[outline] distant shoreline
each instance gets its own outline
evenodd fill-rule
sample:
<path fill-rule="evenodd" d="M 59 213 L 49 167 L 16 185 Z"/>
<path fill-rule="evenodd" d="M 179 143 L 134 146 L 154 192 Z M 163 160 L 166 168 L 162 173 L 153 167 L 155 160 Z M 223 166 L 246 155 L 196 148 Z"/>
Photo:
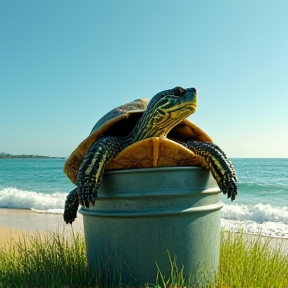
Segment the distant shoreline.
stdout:
<path fill-rule="evenodd" d="M 0 159 L 65 159 L 65 157 L 53 157 L 38 155 L 24 155 L 26 154 L 18 155 L 13 155 L 6 153 L 0 153 Z"/>

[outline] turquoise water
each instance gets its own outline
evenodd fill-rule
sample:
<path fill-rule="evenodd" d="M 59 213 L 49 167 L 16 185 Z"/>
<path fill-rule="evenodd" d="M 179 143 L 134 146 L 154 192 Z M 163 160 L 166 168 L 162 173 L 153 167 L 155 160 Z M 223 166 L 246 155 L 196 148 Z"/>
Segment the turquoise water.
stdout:
<path fill-rule="evenodd" d="M 239 226 L 248 232 L 254 232 L 261 231 L 262 234 L 275 236 L 288 237 L 288 159 L 256 159 L 249 158 L 245 159 L 232 159 L 238 176 L 238 195 L 235 201 L 232 202 L 223 195 L 222 200 L 224 206 L 222 210 L 222 225 L 229 229 L 239 229 Z M 63 173 L 64 159 L 0 159 L 0 208 L 32 209 L 37 212 L 54 213 L 63 213 L 63 209 L 66 196 L 75 187 Z"/>

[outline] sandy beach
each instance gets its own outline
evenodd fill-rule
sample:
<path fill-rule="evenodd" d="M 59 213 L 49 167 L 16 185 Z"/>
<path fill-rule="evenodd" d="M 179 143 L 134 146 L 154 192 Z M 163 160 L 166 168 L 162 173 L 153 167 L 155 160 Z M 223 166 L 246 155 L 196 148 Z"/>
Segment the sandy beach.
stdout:
<path fill-rule="evenodd" d="M 57 231 L 64 232 L 68 234 L 73 232 L 83 232 L 83 222 L 82 215 L 78 213 L 77 217 L 73 224 L 72 228 L 70 224 L 68 225 L 64 222 L 62 214 L 54 214 L 40 213 L 29 210 L 13 209 L 0 209 L 0 243 L 4 243 L 12 237 L 10 236 L 16 237 L 24 232 L 25 233 L 34 234 L 38 232 Z"/>
<path fill-rule="evenodd" d="M 40 213 L 29 210 L 11 209 L 0 209 L 0 243 L 3 243 L 10 239 L 11 239 L 11 235 L 14 237 L 19 235 L 24 232 L 25 233 L 34 234 L 38 232 L 57 231 L 63 232 L 68 234 L 78 232 L 83 232 L 83 216 L 78 212 L 77 217 L 73 224 L 73 228 L 70 224 L 68 225 L 64 222 L 62 214 L 54 214 Z M 288 254 L 288 238 L 283 239 L 279 238 L 268 237 L 269 241 L 269 246 L 273 249 L 277 249 L 279 246 L 283 252 Z M 245 235 L 246 240 L 255 240 L 257 236 L 246 234 Z M 268 238 L 264 236 L 261 238 L 263 242 Z"/>

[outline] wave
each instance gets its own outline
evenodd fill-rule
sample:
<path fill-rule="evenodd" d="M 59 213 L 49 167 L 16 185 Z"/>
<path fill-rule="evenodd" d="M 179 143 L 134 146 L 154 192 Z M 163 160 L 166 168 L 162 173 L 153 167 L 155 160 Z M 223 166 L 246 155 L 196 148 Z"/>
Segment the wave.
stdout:
<path fill-rule="evenodd" d="M 253 206 L 245 205 L 235 205 L 237 204 L 229 205 L 225 205 L 222 210 L 222 218 L 225 219 L 244 221 L 252 221 L 260 224 L 268 221 L 277 222 L 282 222 L 288 226 L 288 207 L 276 207 L 269 204 L 264 205 L 259 203 Z"/>
<path fill-rule="evenodd" d="M 68 193 L 59 192 L 49 193 L 50 194 L 33 191 L 24 190 L 12 187 L 8 187 L 0 190 L 0 208 L 28 209 L 36 211 L 44 211 L 54 213 L 59 210 L 59 214 L 63 212 L 65 200 Z"/>
<path fill-rule="evenodd" d="M 288 206 L 282 207 L 259 203 L 255 205 L 225 204 L 221 211 L 222 215 L 221 223 L 224 229 L 236 231 L 242 230 L 249 233 L 259 233 L 266 235 L 277 237 L 284 237 L 288 238 Z M 0 190 L 0 208 L 29 209 L 39 213 L 53 213 L 62 214 L 64 210 L 64 204 L 68 193 L 61 192 L 45 193 L 20 189 L 12 187 L 8 187 Z"/>
<path fill-rule="evenodd" d="M 20 189 L 12 187 L 7 187 L 0 190 L 0 208 L 32 209 L 36 211 L 46 211 L 50 209 L 51 211 L 59 209 L 64 209 L 64 204 L 68 193 L 61 192 L 45 193 Z M 259 203 L 255 205 L 231 204 L 225 204 L 221 211 L 222 213 L 222 218 L 227 220 L 248 221 L 252 221 L 260 224 L 268 221 L 277 222 L 281 222 L 288 225 L 288 206 L 281 207 L 273 206 L 269 204 L 264 204 Z"/>
<path fill-rule="evenodd" d="M 288 207 L 276 207 L 269 204 L 263 205 L 261 202 L 256 205 L 225 205 L 222 210 L 222 218 L 221 223 L 224 229 L 232 231 L 237 231 L 241 230 L 247 233 L 259 233 L 263 235 L 271 236 L 275 237 L 288 238 Z"/>

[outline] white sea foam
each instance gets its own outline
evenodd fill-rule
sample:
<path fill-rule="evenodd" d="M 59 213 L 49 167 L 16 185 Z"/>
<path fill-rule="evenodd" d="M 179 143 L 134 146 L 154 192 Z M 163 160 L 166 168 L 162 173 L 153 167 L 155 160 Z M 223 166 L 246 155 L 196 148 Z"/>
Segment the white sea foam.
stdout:
<path fill-rule="evenodd" d="M 254 206 L 242 205 L 224 205 L 222 212 L 222 218 L 231 220 L 252 221 L 257 223 L 261 223 L 269 221 L 276 222 L 282 222 L 288 226 L 288 207 L 275 207 L 268 204 L 264 205 L 260 203 Z"/>
<path fill-rule="evenodd" d="M 223 206 L 221 223 L 225 230 L 237 231 L 242 230 L 248 233 L 259 233 L 266 235 L 277 237 L 283 237 L 288 238 L 288 207 L 277 207 L 269 204 L 265 205 L 259 203 L 256 205 L 251 205 L 229 204 Z M 54 193 L 39 193 L 41 192 L 23 190 L 11 187 L 0 189 L 0 208 L 30 209 L 39 213 L 58 213 L 62 214 L 64 210 L 64 204 L 66 199 L 67 193 L 59 192 L 55 191 Z"/>
<path fill-rule="evenodd" d="M 222 212 L 222 219 L 221 223 L 224 229 L 232 231 L 237 231 L 241 230 L 248 233 L 260 233 L 263 235 L 278 237 L 283 237 L 288 238 L 288 207 L 274 207 L 269 204 L 265 205 L 260 203 L 254 206 L 242 205 L 224 205 Z"/>
<path fill-rule="evenodd" d="M 49 194 L 23 190 L 11 187 L 0 190 L 0 208 L 4 208 L 27 209 L 32 209 L 36 211 L 50 211 L 52 212 L 61 209 L 62 214 L 67 193 L 56 192 Z"/>

